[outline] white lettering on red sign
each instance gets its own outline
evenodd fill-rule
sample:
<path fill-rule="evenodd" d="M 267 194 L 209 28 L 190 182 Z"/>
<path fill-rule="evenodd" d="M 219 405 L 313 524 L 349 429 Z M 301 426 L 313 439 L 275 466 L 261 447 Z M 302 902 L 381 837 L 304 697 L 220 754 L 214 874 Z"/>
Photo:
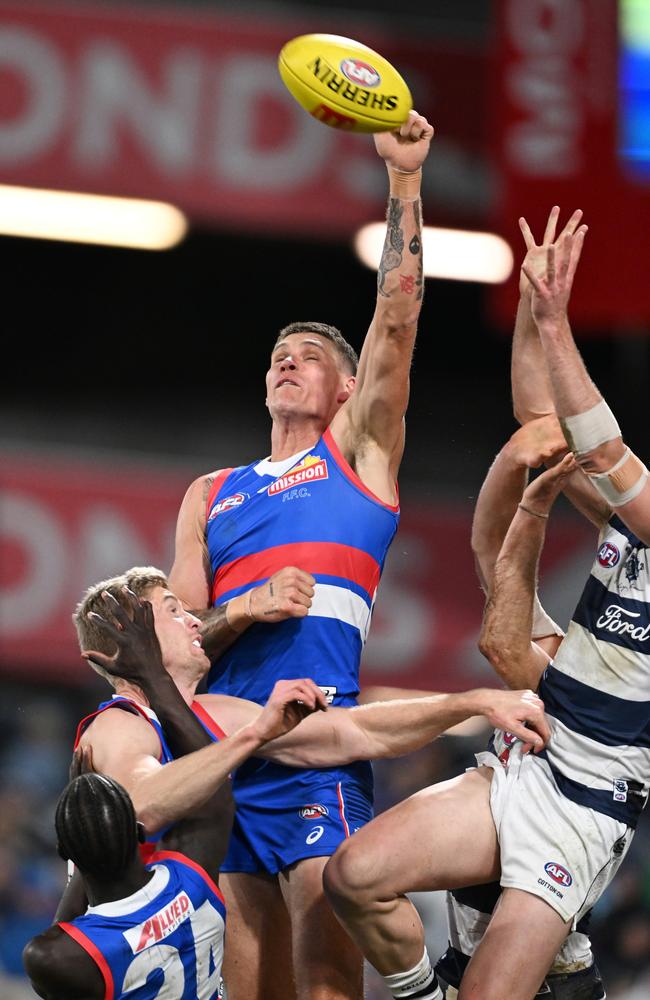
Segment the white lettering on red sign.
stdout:
<path fill-rule="evenodd" d="M 505 137 L 506 153 L 513 168 L 527 176 L 566 177 L 577 174 L 581 168 L 582 137 L 585 125 L 585 113 L 576 61 L 584 43 L 584 14 L 582 0 L 508 0 L 506 23 L 509 43 L 514 53 L 512 64 L 506 70 L 505 85 L 510 106 L 521 115 L 510 127 Z"/>

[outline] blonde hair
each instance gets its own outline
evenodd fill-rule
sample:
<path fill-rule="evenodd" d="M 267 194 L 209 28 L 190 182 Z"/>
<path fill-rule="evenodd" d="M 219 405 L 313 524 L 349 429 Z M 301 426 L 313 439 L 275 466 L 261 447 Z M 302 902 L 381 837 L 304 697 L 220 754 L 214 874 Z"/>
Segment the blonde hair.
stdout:
<path fill-rule="evenodd" d="M 146 597 L 156 587 L 168 588 L 168 582 L 164 573 L 153 566 L 147 567 L 134 567 L 123 574 L 100 582 L 88 588 L 72 616 L 81 651 L 94 650 L 112 656 L 116 651 L 116 646 L 94 619 L 89 616 L 90 611 L 106 618 L 106 608 L 102 595 L 107 590 L 125 610 L 130 611 L 128 600 L 122 589 L 126 586 L 139 597 Z M 116 678 L 96 664 L 89 661 L 92 668 L 114 687 Z"/>

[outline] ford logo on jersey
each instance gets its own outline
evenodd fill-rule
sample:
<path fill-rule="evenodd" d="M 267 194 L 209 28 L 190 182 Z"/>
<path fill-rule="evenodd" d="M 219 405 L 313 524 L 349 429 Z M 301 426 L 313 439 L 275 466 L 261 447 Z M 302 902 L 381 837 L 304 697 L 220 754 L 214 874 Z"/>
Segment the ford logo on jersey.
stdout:
<path fill-rule="evenodd" d="M 212 509 L 207 520 L 210 521 L 219 514 L 223 512 L 239 506 L 247 499 L 249 495 L 240 492 L 226 498 L 218 502 Z"/>
<path fill-rule="evenodd" d="M 307 820 L 317 819 L 323 816 L 328 816 L 329 814 L 328 810 L 323 804 L 310 804 L 301 808 L 299 812 L 300 817 Z"/>
<path fill-rule="evenodd" d="M 556 882 L 567 888 L 571 886 L 573 881 L 572 877 L 564 867 L 558 863 L 554 862 L 547 862 L 544 867 L 545 872 Z"/>

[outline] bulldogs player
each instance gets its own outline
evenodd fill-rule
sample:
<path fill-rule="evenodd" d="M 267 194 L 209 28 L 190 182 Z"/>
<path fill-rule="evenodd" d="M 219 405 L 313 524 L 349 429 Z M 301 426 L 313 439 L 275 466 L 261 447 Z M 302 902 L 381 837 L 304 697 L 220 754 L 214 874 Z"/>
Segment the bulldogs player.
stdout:
<path fill-rule="evenodd" d="M 387 236 L 379 269 L 376 306 L 357 369 L 356 354 L 335 328 L 318 323 L 294 323 L 282 330 L 273 349 L 267 380 L 267 404 L 273 420 L 270 456 L 256 463 L 199 478 L 189 489 L 179 513 L 175 562 L 169 578 L 172 588 L 192 610 L 216 607 L 205 619 L 206 649 L 222 654 L 210 676 L 210 690 L 264 702 L 277 678 L 308 674 L 338 707 L 356 703 L 359 662 L 386 553 L 398 525 L 397 473 L 402 456 L 411 359 L 423 293 L 420 175 L 433 132 L 427 120 L 413 112 L 398 132 L 375 135 L 376 150 L 387 165 L 390 185 Z M 223 867 L 233 946 L 225 960 L 231 1000 L 251 1000 L 261 988 L 267 1000 L 287 1000 L 294 990 L 291 981 L 277 975 L 277 967 L 294 969 L 297 996 L 314 1000 L 354 1000 L 362 990 L 362 958 L 338 924 L 322 894 L 322 870 L 339 841 L 371 818 L 372 776 L 368 764 L 350 764 L 344 772 L 301 774 L 260 760 L 238 770 L 234 783 L 237 810 L 229 854 Z M 350 820 L 345 828 L 310 838 L 293 826 L 296 811 L 315 800 L 332 812 L 344 807 Z M 266 935 L 269 922 L 277 931 L 273 941 Z"/>
<path fill-rule="evenodd" d="M 84 773 L 75 778 L 62 793 L 56 809 L 55 822 L 59 854 L 66 860 L 72 860 L 81 874 L 89 905 L 85 913 L 70 922 L 59 922 L 31 940 L 24 949 L 23 961 L 36 993 L 45 1000 L 116 1000 L 136 994 L 142 1000 L 165 996 L 179 1000 L 218 1000 L 225 924 L 225 904 L 214 879 L 218 876 L 208 835 L 203 837 L 202 848 L 193 859 L 177 852 L 163 851 L 153 853 L 145 866 L 139 848 L 144 834 L 127 791 L 113 779 L 97 773 Z"/>

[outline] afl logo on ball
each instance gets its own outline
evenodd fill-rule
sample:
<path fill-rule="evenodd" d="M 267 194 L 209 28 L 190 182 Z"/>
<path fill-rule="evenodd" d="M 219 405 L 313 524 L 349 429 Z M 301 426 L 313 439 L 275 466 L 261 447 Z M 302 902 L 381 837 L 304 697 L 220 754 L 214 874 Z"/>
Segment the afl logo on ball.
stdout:
<path fill-rule="evenodd" d="M 598 550 L 598 560 L 600 565 L 606 568 L 612 568 L 616 566 L 620 559 L 620 551 L 616 546 L 608 542 L 604 542 Z"/>
<path fill-rule="evenodd" d="M 329 815 L 327 808 L 320 804 L 310 804 L 301 808 L 299 812 L 300 817 L 306 820 L 312 820 L 320 818 L 320 817 Z"/>
<path fill-rule="evenodd" d="M 557 883 L 567 888 L 571 886 L 573 881 L 572 877 L 564 867 L 555 862 L 547 862 L 544 867 L 545 872 Z"/>
<path fill-rule="evenodd" d="M 370 88 L 377 87 L 381 82 L 380 74 L 369 64 L 363 61 L 353 58 L 346 58 L 340 62 L 340 69 L 344 76 L 351 82 L 355 84 Z"/>

